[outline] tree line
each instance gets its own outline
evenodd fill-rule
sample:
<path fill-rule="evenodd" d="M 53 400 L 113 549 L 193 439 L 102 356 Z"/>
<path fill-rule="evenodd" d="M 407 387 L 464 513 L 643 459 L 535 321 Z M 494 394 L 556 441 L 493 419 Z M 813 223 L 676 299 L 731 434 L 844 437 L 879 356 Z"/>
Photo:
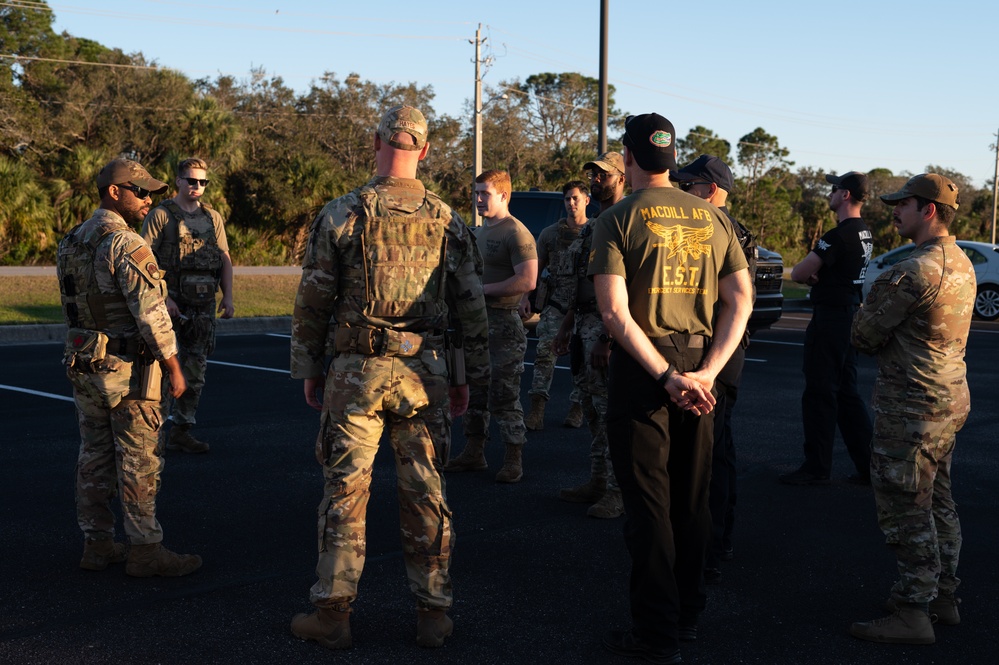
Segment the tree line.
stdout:
<path fill-rule="evenodd" d="M 471 101 L 461 118 L 435 112 L 433 86 L 414 83 L 376 84 L 353 72 L 343 77 L 328 71 L 300 94 L 260 67 L 241 80 L 227 75 L 192 80 L 178 72 L 153 66 L 141 53 L 128 54 L 95 41 L 52 31 L 53 13 L 30 7 L 0 6 L 0 262 L 8 265 L 53 263 L 58 240 L 99 206 L 94 179 L 104 163 L 119 155 L 139 160 L 155 177 L 172 184 L 178 161 L 195 155 L 209 162 L 211 183 L 204 199 L 226 216 L 231 253 L 237 265 L 294 264 L 311 220 L 324 203 L 362 184 L 372 175 L 372 134 L 384 109 L 398 103 L 419 107 L 429 119 L 432 148 L 420 176 L 469 220 L 471 212 L 473 145 Z M 598 80 L 565 71 L 503 81 L 485 91 L 486 106 L 482 114 L 484 167 L 508 169 L 516 189 L 558 190 L 565 181 L 579 178 L 597 143 Z M 704 153 L 720 156 L 739 173 L 730 201 L 731 212 L 756 234 L 761 245 L 782 253 L 786 263 L 796 262 L 835 221 L 827 205 L 828 185 L 821 170 L 794 167 L 786 147 L 760 127 L 732 143 L 697 125 L 677 141 L 681 166 Z M 965 175 L 930 164 L 927 169 L 948 175 L 961 188 L 962 203 L 954 230 L 962 239 L 989 239 L 992 207 L 991 190 L 975 188 Z M 911 174 L 876 168 L 870 175 L 873 196 L 863 212 L 875 234 L 876 254 L 901 244 L 891 224 L 890 209 L 877 203 L 876 195 L 899 188 Z M 620 135 L 624 116 L 616 107 L 612 85 L 608 99 L 612 136 Z M 622 149 L 615 139 L 609 149 Z"/>

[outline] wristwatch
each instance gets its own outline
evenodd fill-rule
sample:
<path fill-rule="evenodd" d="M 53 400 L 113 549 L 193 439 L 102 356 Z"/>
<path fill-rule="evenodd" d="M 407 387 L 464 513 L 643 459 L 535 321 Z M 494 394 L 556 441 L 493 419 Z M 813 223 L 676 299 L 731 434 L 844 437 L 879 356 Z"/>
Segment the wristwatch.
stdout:
<path fill-rule="evenodd" d="M 609 335 L 605 333 L 602 333 L 598 336 L 598 340 L 603 343 L 608 343 L 614 340 L 613 339 L 613 338 L 609 336 Z"/>
<path fill-rule="evenodd" d="M 660 376 L 657 380 L 657 384 L 664 389 L 669 380 L 675 371 L 675 365 L 670 364 L 664 372 Z"/>

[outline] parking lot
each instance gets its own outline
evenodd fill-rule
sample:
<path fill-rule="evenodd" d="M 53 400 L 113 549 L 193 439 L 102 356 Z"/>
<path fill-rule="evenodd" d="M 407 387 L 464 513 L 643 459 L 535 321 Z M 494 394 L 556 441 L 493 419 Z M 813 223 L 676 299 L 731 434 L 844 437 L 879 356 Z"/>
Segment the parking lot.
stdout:
<path fill-rule="evenodd" d="M 158 506 L 168 548 L 201 554 L 206 564 L 196 575 L 175 579 L 133 579 L 118 565 L 96 574 L 77 568 L 82 545 L 74 510 L 74 467 L 79 443 L 70 388 L 60 364 L 61 348 L 55 343 L 0 346 L 0 515 L 3 537 L 0 546 L 0 662 L 11 663 L 607 663 L 619 661 L 599 647 L 605 629 L 627 627 L 627 556 L 621 536 L 622 520 L 599 521 L 585 517 L 585 506 L 557 501 L 557 489 L 582 482 L 588 474 L 588 433 L 560 427 L 570 383 L 568 370 L 558 370 L 544 432 L 529 433 L 523 482 L 511 486 L 492 482 L 504 453 L 495 441 L 487 451 L 490 471 L 447 476 L 457 535 L 453 562 L 455 634 L 442 650 L 426 651 L 415 646 L 415 617 L 401 558 L 391 451 L 379 452 L 368 515 L 368 558 L 353 619 L 355 649 L 337 654 L 291 637 L 287 625 L 292 614 L 305 611 L 315 563 L 315 511 L 321 497 L 321 474 L 312 452 L 319 416 L 305 405 L 299 382 L 288 379 L 288 336 L 273 334 L 221 335 L 210 369 L 196 433 L 213 445 L 207 456 L 168 454 Z M 961 568 L 962 625 L 937 628 L 937 644 L 924 647 L 880 645 L 856 641 L 846 632 L 851 621 L 878 617 L 894 576 L 894 561 L 876 524 L 871 490 L 846 483 L 852 465 L 839 443 L 831 487 L 788 487 L 775 479 L 800 463 L 801 345 L 808 312 L 788 312 L 777 327 L 754 337 L 734 418 L 740 482 L 734 560 L 725 564 L 722 584 L 711 587 L 698 641 L 681 649 L 688 663 L 993 663 L 999 650 L 996 517 L 999 458 L 992 450 L 999 395 L 995 358 L 999 356 L 999 327 L 976 322 L 967 354 L 973 404 L 972 416 L 959 436 L 953 476 L 965 537 Z M 873 360 L 864 358 L 860 372 L 862 389 L 869 394 L 876 370 Z M 457 425 L 453 444 L 459 451 L 465 442 Z M 529 366 L 521 385 L 524 403 L 531 373 Z"/>

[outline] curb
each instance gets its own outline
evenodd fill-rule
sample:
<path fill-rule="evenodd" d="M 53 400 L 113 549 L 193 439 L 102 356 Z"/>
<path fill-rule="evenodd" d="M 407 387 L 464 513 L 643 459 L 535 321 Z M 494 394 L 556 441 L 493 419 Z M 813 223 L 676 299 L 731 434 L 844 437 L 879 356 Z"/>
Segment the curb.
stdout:
<path fill-rule="evenodd" d="M 20 325 L 0 326 L 0 345 L 39 344 L 61 342 L 65 339 L 67 328 L 66 324 L 35 324 L 33 325 Z M 217 335 L 223 335 L 276 333 L 290 334 L 291 326 L 291 316 L 282 317 L 253 317 L 226 319 L 218 319 Z"/>

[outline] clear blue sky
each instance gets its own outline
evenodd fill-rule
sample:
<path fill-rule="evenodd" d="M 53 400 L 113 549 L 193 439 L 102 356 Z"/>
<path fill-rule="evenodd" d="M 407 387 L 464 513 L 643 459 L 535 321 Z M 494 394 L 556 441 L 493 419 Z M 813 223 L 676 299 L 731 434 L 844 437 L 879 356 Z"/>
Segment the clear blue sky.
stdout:
<path fill-rule="evenodd" d="M 921 173 L 929 163 L 957 170 L 981 185 L 995 173 L 994 135 L 999 129 L 999 94 L 994 60 L 999 3 L 976 0 L 834 3 L 717 0 L 711 3 L 610 0 L 609 79 L 616 88 L 617 107 L 625 113 L 659 112 L 672 120 L 680 136 L 700 124 L 733 143 L 758 126 L 778 138 L 796 164 L 838 172 L 885 167 L 896 173 Z M 94 8 L 92 0 L 51 0 L 56 29 L 132 53 L 140 50 L 147 58 L 196 78 L 226 74 L 245 78 L 252 67 L 262 67 L 300 92 L 326 70 L 342 78 L 351 72 L 378 83 L 413 81 L 434 87 L 436 112 L 459 116 L 473 93 L 473 37 L 480 22 L 493 60 L 484 80 L 486 85 L 545 71 L 573 71 L 598 76 L 599 2 L 443 2 L 274 0 L 136 0 Z"/>

